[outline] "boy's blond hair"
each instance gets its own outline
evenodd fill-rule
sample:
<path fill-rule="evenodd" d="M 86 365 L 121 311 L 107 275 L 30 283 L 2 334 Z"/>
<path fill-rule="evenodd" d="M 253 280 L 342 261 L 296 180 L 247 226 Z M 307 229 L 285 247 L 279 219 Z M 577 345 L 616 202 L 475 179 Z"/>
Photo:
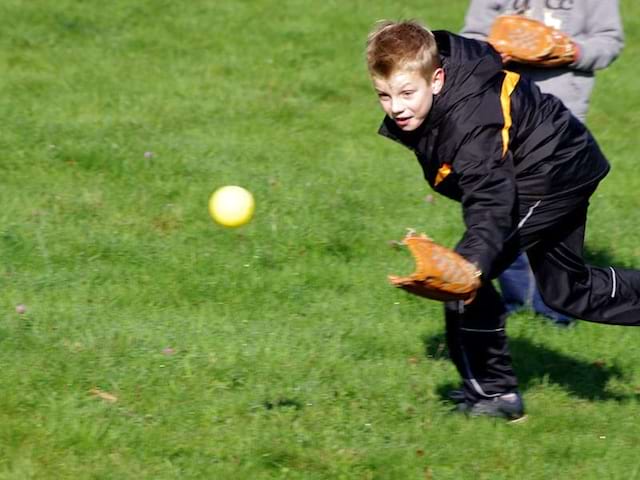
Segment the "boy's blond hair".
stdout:
<path fill-rule="evenodd" d="M 377 23 L 376 27 L 368 36 L 366 50 L 367 65 L 370 75 L 384 78 L 388 78 L 398 70 L 404 70 L 417 71 L 430 83 L 432 76 L 436 69 L 440 67 L 440 57 L 434 36 L 428 29 L 419 22 L 414 20 L 396 22 L 384 20 Z"/>

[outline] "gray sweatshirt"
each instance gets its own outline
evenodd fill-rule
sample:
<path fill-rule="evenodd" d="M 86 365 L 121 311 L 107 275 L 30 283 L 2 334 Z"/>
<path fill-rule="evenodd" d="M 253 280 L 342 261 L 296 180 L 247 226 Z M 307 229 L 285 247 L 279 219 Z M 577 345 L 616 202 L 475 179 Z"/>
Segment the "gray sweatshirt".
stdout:
<path fill-rule="evenodd" d="M 623 33 L 618 4 L 618 0 L 471 0 L 465 19 L 465 23 L 461 34 L 474 39 L 485 40 L 493 22 L 498 15 L 518 13 L 541 21 L 568 34 L 579 47 L 579 58 L 573 64 L 559 68 L 538 68 L 510 63 L 508 68 L 526 75 L 535 81 L 543 92 L 552 94 L 561 99 L 574 115 L 584 122 L 588 110 L 589 100 L 594 84 L 594 71 L 605 68 L 613 62 L 620 53 L 623 46 Z"/>

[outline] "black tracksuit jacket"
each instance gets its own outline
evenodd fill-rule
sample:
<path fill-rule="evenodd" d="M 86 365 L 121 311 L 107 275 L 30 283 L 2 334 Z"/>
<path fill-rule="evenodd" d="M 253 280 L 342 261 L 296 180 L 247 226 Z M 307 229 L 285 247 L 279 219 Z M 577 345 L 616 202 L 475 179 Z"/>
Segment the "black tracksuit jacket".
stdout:
<path fill-rule="evenodd" d="M 515 73 L 504 70 L 500 57 L 488 43 L 469 39 L 444 31 L 434 31 L 445 75 L 444 89 L 434 97 L 432 108 L 423 124 L 414 132 L 403 132 L 389 116 L 385 118 L 379 133 L 399 142 L 414 151 L 423 170 L 425 178 L 434 190 L 461 203 L 466 230 L 455 250 L 479 267 L 482 273 L 493 272 L 508 239 L 515 233 L 529 206 L 538 200 L 566 200 L 572 193 L 594 185 L 608 173 L 609 165 L 590 133 L 556 97 L 541 93 L 536 85 Z"/>

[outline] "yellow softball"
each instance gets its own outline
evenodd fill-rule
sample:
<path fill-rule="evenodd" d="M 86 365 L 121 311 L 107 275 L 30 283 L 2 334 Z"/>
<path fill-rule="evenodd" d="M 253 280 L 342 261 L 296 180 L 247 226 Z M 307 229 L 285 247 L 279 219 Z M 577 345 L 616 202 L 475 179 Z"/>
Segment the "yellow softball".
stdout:
<path fill-rule="evenodd" d="M 208 206 L 211 217 L 219 224 L 228 227 L 237 227 L 245 224 L 250 221 L 253 215 L 255 207 L 255 202 L 252 194 L 247 190 L 240 186 L 228 185 L 220 188 L 213 192 L 210 197 Z"/>

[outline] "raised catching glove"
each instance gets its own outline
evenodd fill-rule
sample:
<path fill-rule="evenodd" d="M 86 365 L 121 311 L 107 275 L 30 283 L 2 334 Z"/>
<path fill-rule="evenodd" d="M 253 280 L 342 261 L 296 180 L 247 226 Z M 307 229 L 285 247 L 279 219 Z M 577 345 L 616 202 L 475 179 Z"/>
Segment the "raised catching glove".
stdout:
<path fill-rule="evenodd" d="M 572 63 L 577 59 L 578 49 L 569 36 L 554 28 L 550 27 L 539 21 L 518 15 L 504 15 L 496 18 L 488 36 L 488 42 L 501 54 L 508 57 L 512 61 L 544 67 L 554 67 Z"/>
<path fill-rule="evenodd" d="M 390 275 L 388 278 L 392 285 L 404 289 L 410 293 L 432 299 L 443 301 L 462 300 L 468 303 L 472 301 L 480 284 L 480 272 L 475 265 L 469 262 L 456 252 L 436 243 L 425 234 L 418 235 L 410 231 L 400 243 L 407 246 L 414 258 L 416 265 L 415 272 L 409 276 L 403 277 Z"/>

